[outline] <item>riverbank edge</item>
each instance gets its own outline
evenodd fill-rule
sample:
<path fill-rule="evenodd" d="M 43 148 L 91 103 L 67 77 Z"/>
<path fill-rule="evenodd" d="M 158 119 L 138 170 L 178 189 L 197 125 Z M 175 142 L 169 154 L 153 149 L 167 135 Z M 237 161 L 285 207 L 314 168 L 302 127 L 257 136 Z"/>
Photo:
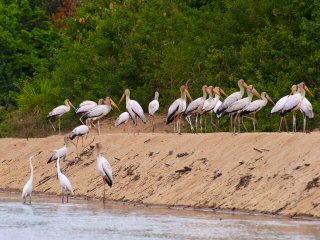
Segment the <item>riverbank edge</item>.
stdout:
<path fill-rule="evenodd" d="M 240 215 L 259 216 L 275 218 L 280 219 L 289 219 L 307 221 L 320 221 L 320 217 L 309 215 L 303 214 L 295 215 L 291 215 L 281 214 L 269 212 L 259 211 L 255 211 L 243 209 L 238 209 L 234 208 L 230 209 L 216 208 L 198 207 L 194 207 L 182 205 L 158 204 L 145 204 L 140 202 L 130 201 L 113 200 L 107 199 L 107 202 L 119 205 L 126 205 L 139 208 L 164 209 L 169 209 L 185 211 L 196 211 L 212 213 L 218 213 L 230 215 Z M 71 199 L 87 201 L 93 201 L 97 202 L 102 200 L 100 198 L 91 197 L 83 195 L 74 195 L 68 198 Z M 35 191 L 32 193 L 38 197 L 51 198 L 53 197 L 58 199 L 61 195 L 41 192 L 39 191 Z M 0 188 L 0 193 L 7 194 L 13 194 L 17 196 L 21 194 L 21 191 L 17 189 L 6 189 Z"/>

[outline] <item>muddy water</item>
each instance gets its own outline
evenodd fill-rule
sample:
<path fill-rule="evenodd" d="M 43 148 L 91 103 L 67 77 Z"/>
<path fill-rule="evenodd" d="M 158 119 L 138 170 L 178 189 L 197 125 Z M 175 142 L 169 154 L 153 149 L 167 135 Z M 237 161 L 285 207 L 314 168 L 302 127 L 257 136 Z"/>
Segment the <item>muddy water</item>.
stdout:
<path fill-rule="evenodd" d="M 109 203 L 104 206 L 99 201 L 83 201 L 71 199 L 71 204 L 61 204 L 58 198 L 36 197 L 31 205 L 22 205 L 18 195 L 1 193 L 0 196 L 0 240 L 13 239 L 111 239 L 186 239 L 280 239 L 320 239 L 320 221 L 312 221 L 295 220 L 262 216 L 254 216 L 234 214 L 220 214 L 209 212 L 152 208 L 125 206 L 121 204 Z"/>

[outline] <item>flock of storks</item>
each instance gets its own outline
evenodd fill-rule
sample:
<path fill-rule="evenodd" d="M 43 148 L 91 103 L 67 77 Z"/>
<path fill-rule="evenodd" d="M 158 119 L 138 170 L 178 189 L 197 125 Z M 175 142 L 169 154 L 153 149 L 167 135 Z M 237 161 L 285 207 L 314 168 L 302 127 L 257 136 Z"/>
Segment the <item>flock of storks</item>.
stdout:
<path fill-rule="evenodd" d="M 198 119 L 200 119 L 200 127 L 202 132 L 202 116 L 210 113 L 212 126 L 219 130 L 219 119 L 225 115 L 229 115 L 230 121 L 230 131 L 236 132 L 236 124 L 238 128 L 239 133 L 241 125 L 247 130 L 242 119 L 250 114 L 254 115 L 252 116 L 254 132 L 256 129 L 256 115 L 263 107 L 267 105 L 269 99 L 274 105 L 270 113 L 278 113 L 281 117 L 279 129 L 280 132 L 284 120 L 287 132 L 288 130 L 286 116 L 289 112 L 293 112 L 293 131 L 296 132 L 296 114 L 298 110 L 302 111 L 304 122 L 302 131 L 306 131 L 306 118 L 313 118 L 314 115 L 311 104 L 305 96 L 306 90 L 312 97 L 313 95 L 304 82 L 292 86 L 290 94 L 283 97 L 275 104 L 266 92 L 259 94 L 252 84 L 248 86 L 244 80 L 238 80 L 239 91 L 228 96 L 221 87 L 216 87 L 204 85 L 202 88 L 203 96 L 193 100 L 188 91 L 188 82 L 180 87 L 181 97 L 177 99 L 169 106 L 166 124 L 174 123 L 174 132 L 181 134 L 181 121 L 183 115 L 189 124 L 192 132 L 197 132 L 198 124 Z M 65 105 L 58 106 L 49 113 L 47 117 L 54 130 L 55 130 L 52 120 L 58 118 L 59 122 L 59 135 L 60 133 L 60 119 L 63 114 L 69 111 L 72 106 L 75 110 L 76 114 L 80 116 L 81 125 L 73 129 L 68 138 L 64 137 L 65 145 L 61 148 L 55 151 L 47 162 L 57 161 L 57 172 L 62 191 L 62 202 L 64 202 L 64 196 L 66 192 L 67 202 L 69 193 L 73 194 L 72 186 L 69 180 L 60 170 L 60 158 L 65 159 L 68 153 L 69 144 L 73 139 L 77 138 L 76 148 L 78 153 L 78 141 L 81 136 L 83 145 L 83 137 L 87 135 L 91 127 L 95 128 L 100 135 L 100 125 L 99 120 L 105 116 L 112 110 L 112 106 L 119 110 L 118 106 L 109 96 L 105 99 L 101 99 L 97 102 L 86 100 L 80 104 L 78 110 L 74 107 L 69 99 L 65 99 Z M 126 112 L 120 114 L 115 123 L 115 127 L 125 124 L 133 123 L 134 133 L 139 119 L 146 124 L 146 118 L 141 106 L 137 101 L 130 99 L 130 90 L 126 89 L 121 98 L 119 104 L 126 98 Z M 96 143 L 98 171 L 103 180 L 103 201 L 105 201 L 105 184 L 112 186 L 112 169 L 109 163 L 102 154 L 101 150 L 102 148 L 101 143 Z M 34 175 L 32 163 L 34 156 L 29 159 L 31 170 L 31 176 L 29 180 L 23 188 L 22 197 L 24 204 L 28 196 L 31 204 L 32 186 Z M 154 132 L 154 115 L 159 109 L 159 93 L 155 92 L 154 100 L 149 103 L 148 110 L 149 114 L 152 118 L 152 129 Z M 192 122 L 192 117 L 195 118 L 196 124 L 195 129 Z M 214 123 L 212 118 L 212 114 L 216 115 L 216 122 Z M 252 101 L 253 95 L 258 96 L 258 100 Z M 226 97 L 223 102 L 220 99 L 222 94 Z M 246 87 L 247 97 L 243 98 Z M 187 96 L 191 100 L 187 106 Z M 206 119 L 205 121 L 205 131 L 206 129 Z M 84 124 L 83 119 L 86 119 Z"/>

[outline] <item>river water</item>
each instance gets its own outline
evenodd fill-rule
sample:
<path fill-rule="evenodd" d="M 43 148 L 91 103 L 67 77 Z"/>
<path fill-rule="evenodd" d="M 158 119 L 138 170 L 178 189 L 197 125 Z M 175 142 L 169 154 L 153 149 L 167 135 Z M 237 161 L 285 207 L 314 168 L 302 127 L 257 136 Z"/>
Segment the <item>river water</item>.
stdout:
<path fill-rule="evenodd" d="M 265 240 L 290 239 L 320 239 L 320 221 L 310 221 L 296 220 L 266 216 L 253 216 L 238 214 L 215 213 L 206 211 L 176 210 L 172 209 L 137 207 L 113 203 L 108 203 L 104 205 L 98 201 L 88 201 L 71 199 L 69 204 L 62 204 L 58 197 L 38 197 L 34 199 L 31 205 L 23 205 L 16 194 L 6 194 L 0 193 L 0 240 L 15 239 L 36 239 L 40 240 L 55 239 L 137 239 L 172 239 L 176 240 L 195 239 L 261 239 Z"/>

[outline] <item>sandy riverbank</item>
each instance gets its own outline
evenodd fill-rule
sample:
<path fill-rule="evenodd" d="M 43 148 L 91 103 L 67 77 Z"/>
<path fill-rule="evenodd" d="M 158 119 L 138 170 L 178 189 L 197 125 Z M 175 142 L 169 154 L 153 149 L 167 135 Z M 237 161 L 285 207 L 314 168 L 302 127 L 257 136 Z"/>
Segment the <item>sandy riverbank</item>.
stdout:
<path fill-rule="evenodd" d="M 121 133 L 105 134 L 95 137 L 95 141 L 102 141 L 105 155 L 113 167 L 114 177 L 114 185 L 107 193 L 109 199 L 134 202 L 145 204 L 185 206 L 195 207 L 245 210 L 294 216 L 296 215 L 320 217 L 320 158 L 320 137 L 319 133 L 304 134 L 270 133 L 246 133 L 234 136 L 228 133 L 202 134 L 195 135 L 189 134 L 182 135 L 159 133 L 141 133 L 138 137 Z M 30 175 L 28 156 L 41 150 L 42 152 L 34 162 L 35 172 L 34 191 L 52 194 L 60 194 L 59 182 L 56 178 L 56 164 L 46 164 L 51 150 L 61 147 L 63 143 L 62 136 L 53 136 L 47 138 L 27 139 L 0 139 L 0 169 L 0 188 L 8 190 L 21 190 Z M 71 153 L 67 159 L 62 165 L 65 173 L 69 178 L 77 196 L 101 197 L 102 179 L 98 176 L 96 164 L 96 151 L 89 151 L 75 162 L 75 147 L 71 146 Z M 89 144 L 93 137 L 92 135 L 85 141 L 85 145 Z"/>

